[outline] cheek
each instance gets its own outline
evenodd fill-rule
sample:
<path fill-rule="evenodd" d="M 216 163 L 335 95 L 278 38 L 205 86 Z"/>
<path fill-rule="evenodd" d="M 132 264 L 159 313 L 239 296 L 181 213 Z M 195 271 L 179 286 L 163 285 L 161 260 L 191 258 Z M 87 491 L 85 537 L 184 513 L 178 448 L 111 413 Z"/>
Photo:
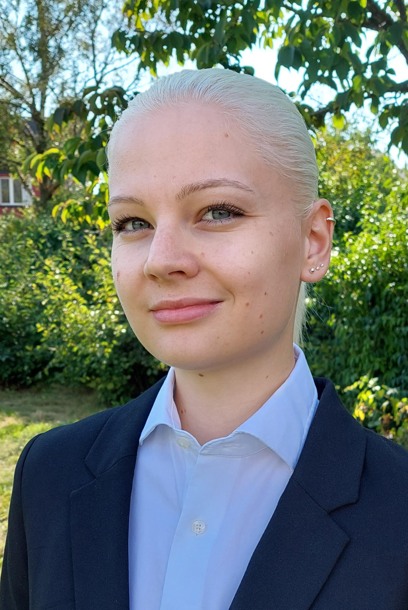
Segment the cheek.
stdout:
<path fill-rule="evenodd" d="M 119 248 L 117 251 L 113 249 L 112 254 L 111 263 L 113 280 L 119 297 L 121 298 L 128 288 L 134 284 L 136 276 L 138 272 L 134 261 L 131 256 L 128 256 L 125 251 L 120 251 L 123 249 Z"/>

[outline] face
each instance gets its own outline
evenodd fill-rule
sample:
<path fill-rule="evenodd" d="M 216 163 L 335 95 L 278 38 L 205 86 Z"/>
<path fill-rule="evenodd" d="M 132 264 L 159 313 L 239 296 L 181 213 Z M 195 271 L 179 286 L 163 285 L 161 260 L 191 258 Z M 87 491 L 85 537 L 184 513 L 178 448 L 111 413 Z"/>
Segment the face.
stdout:
<path fill-rule="evenodd" d="M 253 366 L 266 358 L 275 358 L 292 349 L 293 322 L 301 273 L 304 268 L 307 242 L 301 222 L 293 204 L 289 185 L 251 149 L 251 144 L 236 125 L 229 125 L 218 108 L 190 103 L 141 114 L 125 127 L 120 127 L 111 150 L 109 211 L 114 231 L 112 254 L 113 273 L 117 291 L 128 320 L 141 343 L 157 358 L 180 369 L 199 371 L 220 370 L 238 365 Z"/>

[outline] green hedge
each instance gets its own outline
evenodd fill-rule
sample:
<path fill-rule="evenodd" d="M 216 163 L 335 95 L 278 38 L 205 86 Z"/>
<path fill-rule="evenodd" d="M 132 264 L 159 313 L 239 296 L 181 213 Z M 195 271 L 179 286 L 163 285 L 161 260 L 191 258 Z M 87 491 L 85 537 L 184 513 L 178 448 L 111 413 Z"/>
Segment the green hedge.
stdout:
<path fill-rule="evenodd" d="M 112 404 L 138 394 L 162 374 L 164 367 L 148 354 L 140 345 L 129 328 L 115 293 L 110 271 L 110 232 L 93 232 L 78 226 L 74 227 L 46 214 L 36 216 L 29 210 L 22 218 L 9 215 L 0 219 L 0 254 L 2 262 L 0 272 L 0 312 L 0 384 L 4 386 L 26 386 L 48 379 L 70 384 L 85 384 L 98 390 L 105 404 Z"/>

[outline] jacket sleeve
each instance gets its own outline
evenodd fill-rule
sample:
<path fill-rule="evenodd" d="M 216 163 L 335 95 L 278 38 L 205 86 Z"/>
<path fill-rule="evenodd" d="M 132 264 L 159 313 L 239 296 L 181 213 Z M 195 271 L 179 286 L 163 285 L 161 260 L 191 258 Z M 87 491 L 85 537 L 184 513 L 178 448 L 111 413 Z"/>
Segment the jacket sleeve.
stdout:
<path fill-rule="evenodd" d="M 22 482 L 24 465 L 29 451 L 35 439 L 32 439 L 24 449 L 19 459 L 16 467 L 9 516 L 9 521 L 0 586 L 0 610 L 29 610 L 29 591 L 28 570 L 27 551 L 22 500 Z"/>

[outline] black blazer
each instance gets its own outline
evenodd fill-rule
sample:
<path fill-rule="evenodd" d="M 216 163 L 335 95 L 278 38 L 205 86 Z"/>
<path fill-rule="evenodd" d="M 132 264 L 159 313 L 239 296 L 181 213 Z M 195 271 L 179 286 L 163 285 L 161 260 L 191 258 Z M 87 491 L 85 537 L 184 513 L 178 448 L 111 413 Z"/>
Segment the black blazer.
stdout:
<path fill-rule="evenodd" d="M 408 610 L 408 452 L 363 428 L 343 408 L 331 383 L 325 380 L 317 380 L 320 403 L 298 464 L 271 520 L 253 555 L 230 610 Z M 139 436 L 159 388 L 158 384 L 142 396 L 122 407 L 105 411 L 77 423 L 50 431 L 31 441 L 20 458 L 16 471 L 0 598 L 2 610 L 128 610 L 128 525 L 130 496 Z"/>

